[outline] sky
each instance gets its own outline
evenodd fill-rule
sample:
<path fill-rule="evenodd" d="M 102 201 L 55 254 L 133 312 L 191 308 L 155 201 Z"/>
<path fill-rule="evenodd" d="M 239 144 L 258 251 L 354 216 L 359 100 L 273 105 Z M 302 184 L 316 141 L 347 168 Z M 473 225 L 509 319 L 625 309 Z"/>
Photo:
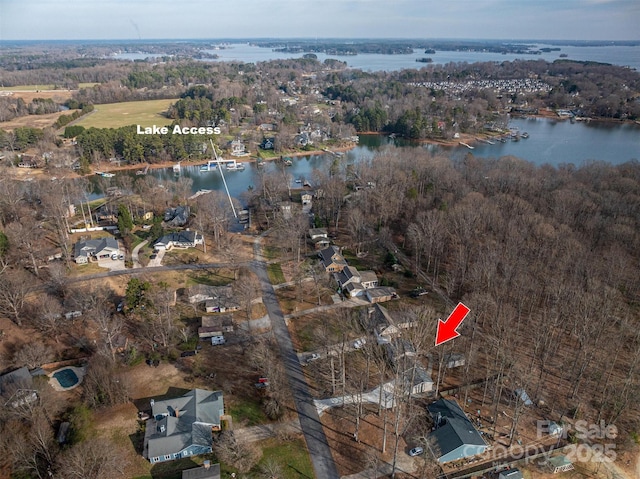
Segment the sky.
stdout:
<path fill-rule="evenodd" d="M 256 38 L 445 38 L 486 39 L 640 40 L 640 0 L 223 0 L 0 0 L 0 40 L 127 39 Z"/>

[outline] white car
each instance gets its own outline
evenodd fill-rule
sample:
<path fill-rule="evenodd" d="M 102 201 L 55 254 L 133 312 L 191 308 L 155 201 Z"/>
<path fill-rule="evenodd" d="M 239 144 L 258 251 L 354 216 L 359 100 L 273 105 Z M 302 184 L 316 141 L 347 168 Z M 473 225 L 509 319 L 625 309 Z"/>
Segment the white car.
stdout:
<path fill-rule="evenodd" d="M 413 448 L 409 451 L 409 456 L 416 457 L 414 456 L 418 456 L 424 453 L 424 449 L 423 448 L 418 446 Z"/>
<path fill-rule="evenodd" d="M 366 344 L 366 340 L 365 338 L 361 338 L 354 341 L 353 346 L 354 349 L 361 349 Z"/>
<path fill-rule="evenodd" d="M 315 353 L 311 353 L 311 354 L 307 356 L 306 361 L 308 363 L 319 359 L 320 358 L 319 354 Z"/>

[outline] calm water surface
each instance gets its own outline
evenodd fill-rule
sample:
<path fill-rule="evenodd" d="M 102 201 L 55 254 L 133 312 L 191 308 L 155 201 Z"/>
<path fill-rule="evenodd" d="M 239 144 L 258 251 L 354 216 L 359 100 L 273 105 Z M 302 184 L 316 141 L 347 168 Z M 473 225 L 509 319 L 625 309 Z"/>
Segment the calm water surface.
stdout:
<path fill-rule="evenodd" d="M 416 49 L 412 54 L 398 55 L 372 54 L 361 54 L 353 56 L 334 56 L 318 53 L 318 60 L 322 62 L 328 58 L 332 58 L 347 62 L 348 67 L 371 71 L 394 71 L 410 68 L 420 69 L 426 65 L 415 61 L 419 58 L 428 57 L 432 58 L 434 64 L 444 64 L 452 62 L 463 62 L 512 61 L 517 59 L 528 60 L 542 59 L 548 61 L 559 59 L 560 54 L 567 54 L 569 59 L 573 60 L 601 62 L 630 67 L 640 70 L 640 46 L 573 47 L 569 46 L 560 46 L 561 50 L 535 55 L 489 53 L 491 52 L 438 51 L 434 54 L 424 54 L 423 50 Z M 275 52 L 268 48 L 264 48 L 248 44 L 233 44 L 223 49 L 205 51 L 219 55 L 219 59 L 206 61 L 234 61 L 252 63 L 287 58 L 301 58 L 304 53 L 289 53 Z M 115 54 L 113 58 L 135 60 L 160 57 L 164 54 L 127 53 Z M 536 44 L 538 48 L 552 45 Z"/>
<path fill-rule="evenodd" d="M 284 167 L 281 163 L 267 162 L 263 172 L 278 172 L 286 176 L 292 188 L 300 187 L 295 179 L 307 179 L 313 184 L 313 170 L 328 170 L 334 162 L 340 165 L 371 159 L 388 145 L 412 149 L 417 148 L 426 149 L 434 153 L 443 153 L 455 159 L 470 153 L 477 157 L 494 158 L 510 155 L 524 159 L 537 165 L 548 164 L 555 166 L 572 162 L 577 166 L 595 160 L 618 165 L 633 160 L 640 160 L 640 125 L 593 122 L 587 123 L 582 122 L 556 121 L 544 119 L 512 119 L 510 127 L 529 133 L 530 137 L 519 141 L 497 142 L 493 145 L 475 142 L 473 150 L 460 146 L 447 148 L 410 142 L 400 139 L 393 140 L 381 135 L 371 135 L 361 136 L 360 144 L 339 159 L 327 154 L 292 158 L 292 166 Z M 244 171 L 224 171 L 230 194 L 242 200 L 242 194 L 258 184 L 261 171 L 254 163 L 247 163 Z M 201 172 L 199 166 L 182 166 L 181 175 L 193 179 L 192 192 L 202 189 L 224 189 L 219 170 Z M 148 171 L 164 182 L 175 181 L 176 177 L 171 168 Z M 135 173 L 131 171 L 117 174 L 130 174 L 135 178 Z"/>

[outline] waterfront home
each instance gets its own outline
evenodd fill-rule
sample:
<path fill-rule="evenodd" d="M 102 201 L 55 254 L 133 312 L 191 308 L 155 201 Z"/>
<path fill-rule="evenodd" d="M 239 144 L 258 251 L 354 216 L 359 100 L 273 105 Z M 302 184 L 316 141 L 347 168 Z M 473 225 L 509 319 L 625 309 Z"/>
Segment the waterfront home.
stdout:
<path fill-rule="evenodd" d="M 260 145 L 259 145 L 261 149 L 266 150 L 274 150 L 275 138 L 264 138 Z"/>

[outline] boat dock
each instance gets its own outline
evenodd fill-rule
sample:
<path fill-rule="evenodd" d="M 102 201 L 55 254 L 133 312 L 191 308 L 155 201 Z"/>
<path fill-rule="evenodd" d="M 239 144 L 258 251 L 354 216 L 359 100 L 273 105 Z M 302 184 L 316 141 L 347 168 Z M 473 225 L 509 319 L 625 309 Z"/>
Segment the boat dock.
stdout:
<path fill-rule="evenodd" d="M 196 198 L 205 194 L 211 193 L 214 190 L 202 189 L 200 190 L 199 190 L 194 194 L 187 199 L 191 200 L 196 199 Z"/>
<path fill-rule="evenodd" d="M 345 155 L 344 152 L 336 152 L 332 151 L 327 148 L 322 148 L 322 152 L 323 151 L 336 157 L 341 157 Z"/>

